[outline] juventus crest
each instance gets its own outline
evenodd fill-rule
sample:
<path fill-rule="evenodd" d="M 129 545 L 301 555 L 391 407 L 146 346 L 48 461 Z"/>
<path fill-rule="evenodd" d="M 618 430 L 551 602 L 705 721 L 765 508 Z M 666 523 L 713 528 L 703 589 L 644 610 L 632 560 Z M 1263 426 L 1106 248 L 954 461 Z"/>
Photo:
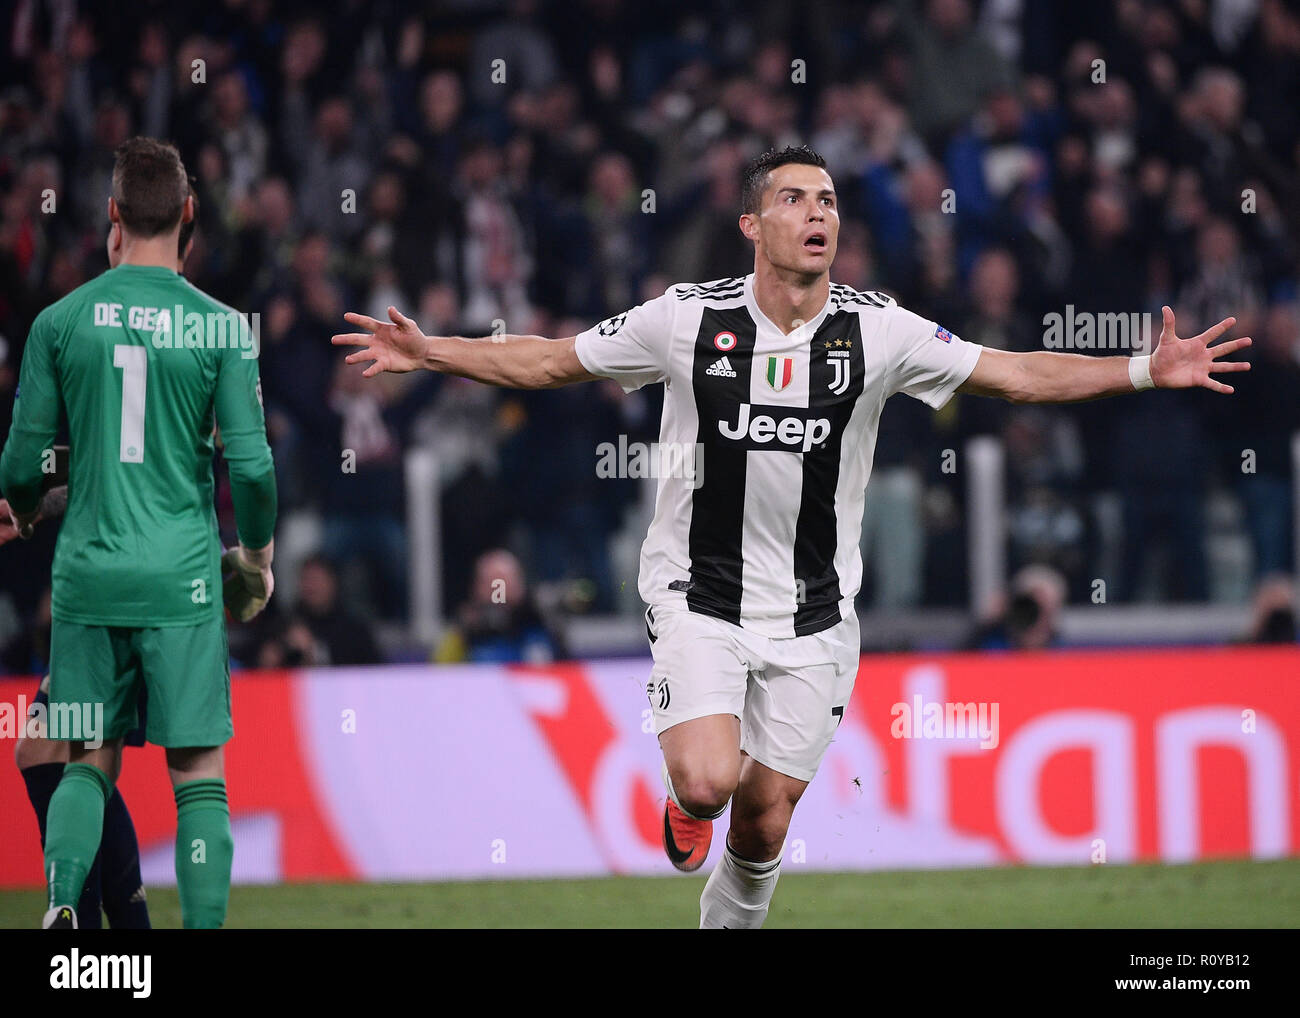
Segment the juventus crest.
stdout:
<path fill-rule="evenodd" d="M 832 369 L 832 377 L 828 385 L 831 392 L 837 395 L 843 394 L 848 388 L 851 378 L 851 352 L 847 350 L 831 350 L 827 352 L 828 363 Z"/>

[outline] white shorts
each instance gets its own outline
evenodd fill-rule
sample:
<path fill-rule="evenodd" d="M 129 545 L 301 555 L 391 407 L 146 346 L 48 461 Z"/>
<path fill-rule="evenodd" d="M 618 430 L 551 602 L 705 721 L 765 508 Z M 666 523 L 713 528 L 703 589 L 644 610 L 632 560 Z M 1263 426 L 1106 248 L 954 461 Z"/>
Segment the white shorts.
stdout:
<path fill-rule="evenodd" d="M 842 718 L 854 686 L 860 658 L 859 626 L 855 612 L 830 629 L 811 635 L 779 639 L 762 636 L 725 621 L 679 608 L 653 606 L 645 612 L 654 663 L 647 689 L 658 734 L 682 722 L 714 714 L 732 714 L 741 720 L 741 750 L 771 769 L 803 781 L 812 780 Z"/>

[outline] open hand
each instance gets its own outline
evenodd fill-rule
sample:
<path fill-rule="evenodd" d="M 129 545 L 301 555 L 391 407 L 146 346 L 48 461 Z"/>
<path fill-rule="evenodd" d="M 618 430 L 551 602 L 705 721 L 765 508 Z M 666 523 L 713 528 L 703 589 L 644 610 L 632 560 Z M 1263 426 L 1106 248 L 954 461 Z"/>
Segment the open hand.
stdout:
<path fill-rule="evenodd" d="M 336 334 L 331 339 L 332 345 L 365 347 L 347 356 L 346 364 L 372 362 L 362 373 L 364 377 L 372 377 L 386 371 L 397 373 L 409 372 L 424 366 L 428 340 L 413 321 L 407 318 L 393 306 L 388 306 L 388 313 L 392 323 L 382 322 L 365 315 L 349 312 L 344 315 L 345 320 L 366 330 L 364 333 Z"/>
<path fill-rule="evenodd" d="M 1249 362 L 1221 361 L 1223 357 L 1249 347 L 1252 341 L 1245 337 L 1210 346 L 1236 323 L 1236 318 L 1229 317 L 1197 336 L 1182 340 L 1176 336 L 1174 312 L 1169 306 L 1164 306 L 1162 332 L 1150 363 L 1151 379 L 1157 388 L 1183 388 L 1202 387 L 1224 394 L 1233 394 L 1234 388 L 1211 378 L 1212 374 L 1250 370 Z"/>

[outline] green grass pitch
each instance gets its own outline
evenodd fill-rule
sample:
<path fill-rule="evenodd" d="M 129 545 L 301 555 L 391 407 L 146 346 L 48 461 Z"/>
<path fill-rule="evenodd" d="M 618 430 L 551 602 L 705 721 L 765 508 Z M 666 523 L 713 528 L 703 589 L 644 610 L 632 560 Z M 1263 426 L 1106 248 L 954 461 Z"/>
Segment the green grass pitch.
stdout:
<path fill-rule="evenodd" d="M 1116 927 L 1300 927 L 1300 859 L 1269 862 L 1215 862 L 1184 865 L 1104 865 L 1087 868 L 1009 868 L 840 874 L 783 872 L 766 928 L 957 927 Z M 705 876 L 689 877 L 613 878 L 582 880 L 524 880 L 417 884 L 308 884 L 233 888 L 227 928 L 681 928 L 698 926 L 698 899 Z M 0 927 L 34 927 L 44 912 L 40 891 L 0 891 Z M 179 906 L 174 888 L 149 890 L 150 907 L 156 927 L 180 926 Z"/>

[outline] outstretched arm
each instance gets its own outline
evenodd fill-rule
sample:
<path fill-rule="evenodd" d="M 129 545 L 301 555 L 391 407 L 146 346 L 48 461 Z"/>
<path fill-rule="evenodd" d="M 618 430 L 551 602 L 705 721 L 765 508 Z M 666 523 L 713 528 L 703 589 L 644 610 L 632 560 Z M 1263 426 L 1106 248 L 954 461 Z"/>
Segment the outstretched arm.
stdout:
<path fill-rule="evenodd" d="M 1182 340 L 1175 335 L 1174 313 L 1167 305 L 1163 309 L 1163 328 L 1155 350 L 1148 358 L 1100 357 L 1054 352 L 1017 353 L 983 348 L 973 373 L 957 391 L 977 395 L 996 396 L 1014 403 L 1069 403 L 1114 396 L 1148 387 L 1143 369 L 1148 369 L 1151 388 L 1205 388 L 1224 394 L 1234 393 L 1232 387 L 1212 378 L 1212 374 L 1250 370 L 1250 363 L 1226 361 L 1220 359 L 1252 345 L 1249 336 L 1210 346 L 1237 322 L 1229 317 L 1198 336 Z"/>
<path fill-rule="evenodd" d="M 384 371 L 401 372 L 423 369 L 469 378 L 486 384 L 523 389 L 551 388 L 600 377 L 587 372 L 575 354 L 575 337 L 552 339 L 534 336 L 507 335 L 478 338 L 424 336 L 414 322 L 390 306 L 387 310 L 392 323 L 383 322 L 364 315 L 349 312 L 344 318 L 366 332 L 333 335 L 332 344 L 365 348 L 346 356 L 347 364 L 369 363 L 362 375 L 370 378 Z"/>

